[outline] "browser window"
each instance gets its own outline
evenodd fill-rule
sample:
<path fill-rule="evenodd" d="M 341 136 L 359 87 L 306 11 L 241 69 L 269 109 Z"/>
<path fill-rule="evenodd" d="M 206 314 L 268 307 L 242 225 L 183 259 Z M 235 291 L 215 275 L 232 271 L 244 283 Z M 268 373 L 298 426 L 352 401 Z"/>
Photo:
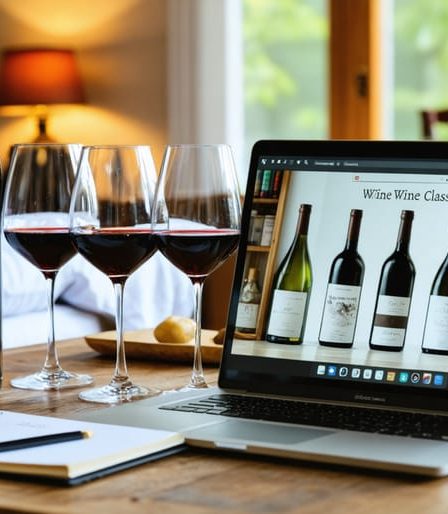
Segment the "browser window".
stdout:
<path fill-rule="evenodd" d="M 296 374 L 328 380 L 347 380 L 431 388 L 446 388 L 448 364 L 448 219 L 448 167 L 446 161 L 353 159 L 349 158 L 322 159 L 311 156 L 262 156 L 259 161 L 259 170 L 288 171 L 290 175 L 284 206 L 283 221 L 279 229 L 273 278 L 265 315 L 256 329 L 263 335 L 255 340 L 235 332 L 231 352 L 234 356 L 251 356 L 268 360 L 283 360 L 296 365 Z"/>

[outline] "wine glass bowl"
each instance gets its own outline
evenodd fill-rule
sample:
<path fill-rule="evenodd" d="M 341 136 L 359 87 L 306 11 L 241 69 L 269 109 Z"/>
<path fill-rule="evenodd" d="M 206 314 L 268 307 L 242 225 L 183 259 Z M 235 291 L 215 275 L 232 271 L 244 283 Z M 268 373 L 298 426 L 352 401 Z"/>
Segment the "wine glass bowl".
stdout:
<path fill-rule="evenodd" d="M 153 215 L 153 226 L 157 235 L 157 243 L 160 251 L 168 260 L 186 274 L 192 282 L 195 294 L 195 319 L 196 325 L 193 369 L 190 381 L 186 387 L 195 389 L 208 387 L 203 373 L 201 351 L 201 316 L 202 288 L 205 279 L 233 253 L 239 242 L 241 209 L 239 188 L 231 150 L 228 145 L 173 145 L 166 148 L 161 171 L 157 185 Z"/>
<path fill-rule="evenodd" d="M 116 298 L 116 321 L 117 343 L 115 372 L 109 384 L 81 392 L 80 398 L 87 401 L 112 404 L 133 401 L 158 394 L 158 390 L 134 384 L 128 376 L 123 335 L 123 294 L 126 280 L 134 271 L 154 254 L 157 248 L 155 238 L 151 229 L 151 211 L 156 179 L 156 174 L 150 148 L 145 146 L 110 145 L 106 146 L 83 147 L 70 209 L 70 230 L 72 239 L 79 253 L 98 269 L 109 277 L 115 290 Z"/>
<path fill-rule="evenodd" d="M 41 370 L 31 375 L 13 378 L 10 383 L 17 388 L 37 390 L 51 390 L 88 385 L 94 380 L 89 376 L 71 373 L 62 369 L 60 365 L 55 342 L 54 312 L 54 283 L 59 269 L 77 253 L 69 234 L 69 206 L 81 146 L 73 144 L 30 144 L 14 146 L 5 191 L 2 221 L 5 238 L 16 251 L 42 272 L 47 282 L 48 294 L 49 327 L 46 359 Z"/>

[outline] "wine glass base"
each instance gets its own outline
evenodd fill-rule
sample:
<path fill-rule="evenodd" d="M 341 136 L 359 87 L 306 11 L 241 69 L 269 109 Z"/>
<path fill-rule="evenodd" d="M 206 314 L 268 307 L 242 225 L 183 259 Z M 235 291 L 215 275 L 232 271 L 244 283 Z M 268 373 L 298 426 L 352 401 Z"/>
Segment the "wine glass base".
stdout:
<path fill-rule="evenodd" d="M 131 402 L 155 396 L 162 392 L 158 389 L 135 385 L 131 383 L 124 385 L 116 385 L 112 383 L 105 386 L 91 389 L 84 391 L 79 394 L 79 398 L 84 401 L 97 403 L 110 404 L 115 404 Z"/>
<path fill-rule="evenodd" d="M 22 389 L 42 391 L 49 390 L 57 390 L 69 388 L 83 387 L 93 383 L 93 379 L 90 375 L 72 373 L 63 370 L 59 370 L 54 372 L 50 372 L 46 370 L 41 370 L 39 372 L 29 375 L 11 379 L 10 383 L 12 387 Z"/>
<path fill-rule="evenodd" d="M 206 381 L 204 375 L 200 374 L 197 376 L 193 375 L 190 379 L 190 382 L 185 386 L 186 390 L 197 389 L 202 389 L 207 388 L 209 387 Z"/>
<path fill-rule="evenodd" d="M 167 390 L 163 391 L 163 394 L 166 394 L 178 392 L 186 392 L 204 389 L 210 388 L 209 387 L 207 383 L 203 377 L 202 379 L 190 380 L 190 381 L 187 385 L 176 388 L 171 390 Z"/>
<path fill-rule="evenodd" d="M 204 382 L 205 383 L 197 384 L 190 383 L 178 389 L 178 391 L 191 391 L 193 390 L 206 389 L 210 387 Z"/>

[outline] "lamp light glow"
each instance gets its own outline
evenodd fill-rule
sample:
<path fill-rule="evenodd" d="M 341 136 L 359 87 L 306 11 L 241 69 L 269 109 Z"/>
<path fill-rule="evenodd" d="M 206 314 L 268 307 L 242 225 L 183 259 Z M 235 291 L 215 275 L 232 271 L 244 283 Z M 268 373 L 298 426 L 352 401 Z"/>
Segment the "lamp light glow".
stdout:
<path fill-rule="evenodd" d="M 39 132 L 38 141 L 49 140 L 46 131 L 46 121 L 47 107 L 56 104 L 62 104 L 85 103 L 85 97 L 82 83 L 74 52 L 67 49 L 37 48 L 29 48 L 27 49 L 6 49 L 3 53 L 3 58 L 0 68 L 0 106 L 45 106 L 38 110 L 38 120 Z"/>

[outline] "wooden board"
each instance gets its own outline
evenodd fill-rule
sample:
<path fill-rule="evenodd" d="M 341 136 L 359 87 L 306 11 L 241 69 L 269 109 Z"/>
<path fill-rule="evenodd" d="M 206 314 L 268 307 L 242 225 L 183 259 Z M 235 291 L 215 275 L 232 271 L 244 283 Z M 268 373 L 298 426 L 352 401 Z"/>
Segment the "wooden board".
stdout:
<path fill-rule="evenodd" d="M 152 329 L 147 330 L 129 331 L 124 333 L 126 356 L 130 358 L 162 360 L 184 362 L 192 362 L 193 358 L 194 340 L 184 343 L 159 343 L 154 337 Z M 93 349 L 101 354 L 115 356 L 116 348 L 116 340 L 115 331 L 108 331 L 85 337 L 87 344 Z M 222 351 L 222 345 L 217 345 L 212 339 L 216 335 L 217 331 L 203 329 L 201 341 L 202 353 L 202 359 L 204 363 L 213 364 L 219 364 Z"/>

